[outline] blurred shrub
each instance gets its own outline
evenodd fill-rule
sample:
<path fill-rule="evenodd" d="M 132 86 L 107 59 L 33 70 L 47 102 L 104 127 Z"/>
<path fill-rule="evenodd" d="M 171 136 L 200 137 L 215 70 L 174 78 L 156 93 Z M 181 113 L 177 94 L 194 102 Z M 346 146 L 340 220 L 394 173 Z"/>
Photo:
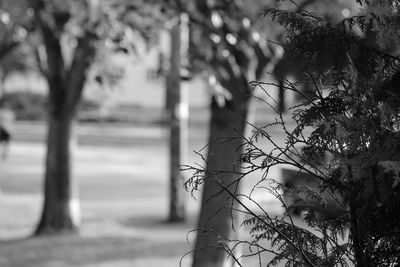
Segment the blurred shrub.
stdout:
<path fill-rule="evenodd" d="M 25 91 L 15 92 L 5 93 L 0 99 L 0 107 L 7 107 L 13 110 L 15 114 L 17 120 L 46 120 L 47 116 L 47 96 L 42 94 Z M 92 100 L 83 99 L 80 104 L 78 113 L 85 113 L 96 114 L 100 107 L 99 103 Z"/>
<path fill-rule="evenodd" d="M 1 97 L 0 102 L 0 106 L 9 108 L 14 111 L 17 120 L 44 120 L 46 117 L 46 111 L 47 103 L 46 97 L 40 94 L 29 92 L 13 92 L 11 93 L 6 93 Z"/>

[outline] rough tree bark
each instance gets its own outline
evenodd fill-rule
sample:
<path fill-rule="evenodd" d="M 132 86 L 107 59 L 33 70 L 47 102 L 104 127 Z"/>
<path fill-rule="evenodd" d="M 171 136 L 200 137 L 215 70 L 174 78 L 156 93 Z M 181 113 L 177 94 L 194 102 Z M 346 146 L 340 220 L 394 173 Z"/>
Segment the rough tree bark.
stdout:
<path fill-rule="evenodd" d="M 228 255 L 219 239 L 235 240 L 239 233 L 232 228 L 241 222 L 241 213 L 237 211 L 238 203 L 233 200 L 230 193 L 222 189 L 220 183 L 232 193 L 241 194 L 241 187 L 238 180 L 241 170 L 241 164 L 239 160 L 242 153 L 243 136 L 246 136 L 249 115 L 252 90 L 249 83 L 253 79 L 261 79 L 263 72 L 271 64 L 275 64 L 275 54 L 268 48 L 263 48 L 257 44 L 253 44 L 252 53 L 232 47 L 231 52 L 232 57 L 214 57 L 212 64 L 218 81 L 228 94 L 222 106 L 214 96 L 211 106 L 211 115 L 206 172 L 202 194 L 202 203 L 200 215 L 198 222 L 197 236 L 192 267 L 216 267 L 231 266 L 235 263 L 231 256 L 228 260 Z M 240 253 L 239 245 L 236 252 Z"/>
<path fill-rule="evenodd" d="M 242 138 L 245 134 L 251 95 L 251 91 L 247 80 L 243 74 L 238 77 L 229 79 L 223 82 L 223 86 L 228 89 L 232 99 L 226 99 L 224 105 L 220 105 L 214 97 L 211 104 L 211 114 L 209 136 L 209 144 L 208 148 L 206 173 L 202 195 L 202 206 L 198 223 L 198 230 L 194 253 L 193 263 L 192 267 L 211 267 L 232 266 L 233 262 L 233 258 L 227 259 L 228 255 L 224 248 L 223 242 L 219 242 L 221 238 L 229 240 L 236 239 L 238 232 L 232 228 L 240 221 L 241 214 L 236 211 L 238 207 L 236 202 L 231 198 L 229 193 L 223 190 L 219 183 L 227 187 L 233 194 L 240 193 L 241 187 L 238 181 L 241 165 L 239 158 L 243 151 L 241 150 Z M 227 69 L 231 70 L 229 65 L 224 64 Z"/>

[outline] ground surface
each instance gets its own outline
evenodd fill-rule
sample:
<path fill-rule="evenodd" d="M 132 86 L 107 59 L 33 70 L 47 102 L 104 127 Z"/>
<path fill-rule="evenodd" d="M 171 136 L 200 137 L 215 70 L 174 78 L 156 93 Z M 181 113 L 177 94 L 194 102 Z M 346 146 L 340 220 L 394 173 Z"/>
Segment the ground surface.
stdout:
<path fill-rule="evenodd" d="M 64 266 L 97 267 L 120 267 L 127 266 L 142 267 L 161 266 L 165 267 L 178 266 L 182 256 L 192 248 L 194 235 L 189 233 L 195 226 L 199 203 L 188 195 L 188 221 L 181 224 L 169 224 L 165 222 L 167 215 L 167 132 L 158 126 L 96 125 L 82 125 L 77 128 L 78 144 L 74 155 L 74 175 L 79 184 L 82 213 L 82 225 L 79 235 L 56 238 L 29 238 L 39 218 L 40 212 L 44 154 L 44 124 L 17 123 L 15 138 L 8 160 L 0 162 L 0 258 L 0 267 L 60 267 Z M 206 142 L 207 129 L 198 125 L 190 130 L 190 151 L 200 149 Z M 189 153 L 188 163 L 198 162 L 199 158 L 193 153 Z M 189 266 L 191 258 L 188 256 L 183 259 L 183 266 Z"/>
<path fill-rule="evenodd" d="M 44 144 L 33 140 L 40 140 L 43 129 L 40 125 L 34 125 L 30 128 L 37 133 L 27 136 L 28 142 L 17 141 L 12 144 L 9 160 L 0 163 L 0 187 L 2 192 L 0 201 L 0 267 L 77 266 L 159 266 L 178 266 L 179 260 L 192 246 L 186 242 L 186 234 L 193 228 L 198 204 L 188 196 L 189 204 L 188 210 L 189 218 L 188 222 L 176 225 L 166 223 L 167 213 L 167 155 L 165 133 L 160 129 L 151 128 L 147 129 L 138 128 L 132 133 L 132 129 L 120 129 L 120 135 L 144 141 L 130 143 L 126 140 L 99 140 L 106 137 L 107 127 L 98 129 L 103 132 L 95 136 L 88 133 L 83 134 L 82 141 L 90 140 L 90 145 L 81 144 L 76 148 L 75 155 L 74 177 L 78 179 L 82 211 L 82 226 L 79 236 L 68 236 L 61 238 L 26 239 L 32 232 L 40 214 L 42 180 L 43 174 Z M 24 139 L 24 133 L 19 131 L 16 135 L 19 139 Z M 23 124 L 16 126 L 24 130 L 29 124 Z M 154 138 L 152 145 L 145 140 Z M 95 128 L 89 127 L 89 132 Z M 115 136 L 113 131 L 109 136 Z"/>

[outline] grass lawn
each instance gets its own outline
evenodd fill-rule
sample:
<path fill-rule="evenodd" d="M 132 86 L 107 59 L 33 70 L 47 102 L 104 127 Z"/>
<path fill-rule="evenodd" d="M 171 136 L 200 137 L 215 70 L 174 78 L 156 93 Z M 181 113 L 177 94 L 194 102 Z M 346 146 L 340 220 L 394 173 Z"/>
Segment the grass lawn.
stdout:
<path fill-rule="evenodd" d="M 74 177 L 78 178 L 82 211 L 82 226 L 79 235 L 56 238 L 29 238 L 39 218 L 41 206 L 41 191 L 43 172 L 44 146 L 40 143 L 13 143 L 9 159 L 0 163 L 0 187 L 2 192 L 0 198 L 0 267 L 93 266 L 178 266 L 180 258 L 192 248 L 186 241 L 187 232 L 195 227 L 195 215 L 198 209 L 198 203 L 188 197 L 188 207 L 189 219 L 186 223 L 174 225 L 166 223 L 167 213 L 167 155 L 166 145 L 127 148 L 113 147 L 80 146 L 76 151 L 75 156 Z M 188 256 L 184 262 L 191 261 Z"/>
<path fill-rule="evenodd" d="M 16 134 L 17 140 L 12 144 L 9 159 L 0 162 L 0 267 L 68 267 L 72 266 L 89 267 L 112 267 L 127 266 L 142 267 L 161 266 L 165 267 L 178 266 L 182 256 L 191 250 L 194 242 L 194 234 L 189 232 L 196 227 L 196 216 L 199 209 L 199 203 L 188 195 L 188 221 L 180 224 L 166 224 L 168 204 L 167 199 L 168 163 L 166 138 L 160 130 L 152 129 L 151 134 L 140 128 L 131 129 L 123 128 L 116 130 L 104 128 L 102 132 L 97 133 L 91 128 L 82 127 L 79 131 L 83 141 L 76 149 L 74 156 L 74 166 L 73 173 L 79 186 L 82 216 L 82 221 L 79 235 L 73 236 L 32 238 L 31 235 L 39 218 L 42 200 L 41 196 L 45 148 L 42 141 L 43 125 L 19 125 L 20 132 Z M 189 151 L 197 150 L 203 147 L 206 142 L 206 130 L 193 130 L 197 133 L 202 133 L 190 141 Z M 200 162 L 200 158 L 193 153 L 189 153 L 188 163 Z M 190 266 L 191 256 L 183 258 L 183 266 Z M 144 142 L 139 141 L 131 142 L 134 138 L 143 138 Z M 105 142 L 108 135 L 112 136 L 112 142 Z M 117 131 L 121 139 L 114 137 Z M 259 265 L 248 263 L 246 267 Z"/>

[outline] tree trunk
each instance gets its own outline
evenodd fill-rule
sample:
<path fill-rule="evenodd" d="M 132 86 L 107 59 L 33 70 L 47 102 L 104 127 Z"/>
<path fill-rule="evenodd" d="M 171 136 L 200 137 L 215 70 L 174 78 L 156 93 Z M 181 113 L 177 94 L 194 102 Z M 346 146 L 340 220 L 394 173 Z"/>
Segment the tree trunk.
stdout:
<path fill-rule="evenodd" d="M 175 110 L 171 112 L 170 127 L 170 142 L 169 146 L 170 162 L 170 190 L 169 213 L 168 221 L 175 222 L 184 221 L 186 217 L 185 202 L 185 198 L 186 192 L 184 188 L 185 178 L 183 174 L 180 170 L 180 166 L 186 162 L 187 144 L 187 119 L 183 113 L 188 111 L 182 111 L 181 107 L 183 104 L 178 102 L 178 105 L 175 105 Z"/>
<path fill-rule="evenodd" d="M 182 34 L 186 33 L 180 29 L 186 26 L 181 24 L 186 20 L 180 20 L 171 30 L 171 41 L 170 68 L 167 80 L 167 111 L 169 118 L 169 129 L 170 127 L 169 146 L 170 172 L 169 213 L 168 222 L 177 222 L 184 221 L 186 217 L 185 204 L 185 197 L 186 193 L 184 189 L 184 184 L 185 180 L 184 176 L 180 170 L 180 166 L 186 163 L 188 120 L 188 109 L 185 89 L 181 83 L 181 56 L 186 54 L 182 49 Z"/>
<path fill-rule="evenodd" d="M 44 202 L 42 214 L 40 222 L 35 233 L 36 235 L 47 234 L 56 234 L 76 231 L 80 220 L 79 202 L 77 196 L 77 188 L 72 179 L 71 170 L 71 148 L 72 142 L 71 137 L 73 112 L 66 112 L 65 107 L 66 99 L 60 99 L 50 109 L 49 113 L 46 164 L 46 169 L 44 187 Z"/>
<path fill-rule="evenodd" d="M 249 96 L 243 95 L 234 97 L 232 101 L 227 102 L 222 108 L 213 100 L 211 107 L 211 116 L 209 140 L 209 149 L 207 157 L 207 173 L 204 183 L 202 199 L 202 206 L 198 226 L 198 230 L 193 262 L 193 267 L 212 267 L 233 266 L 233 258 L 228 259 L 228 255 L 225 251 L 221 242 L 221 238 L 230 240 L 236 239 L 237 233 L 234 228 L 239 226 L 241 214 L 235 211 L 238 207 L 237 203 L 233 201 L 228 192 L 224 191 L 218 183 L 219 181 L 233 193 L 240 193 L 240 186 L 237 181 L 241 167 L 239 159 L 242 152 L 240 148 L 242 143 L 242 137 L 245 133 L 246 120 L 249 106 Z"/>
<path fill-rule="evenodd" d="M 83 25 L 85 30 L 81 36 L 76 39 L 77 44 L 72 55 L 72 60 L 68 60 L 69 64 L 65 60 L 61 41 L 70 13 L 58 10 L 48 15 L 47 8 L 47 1 L 39 0 L 33 0 L 29 2 L 34 10 L 37 26 L 42 35 L 46 53 L 44 57 L 38 57 L 40 69 L 46 77 L 49 88 L 48 134 L 47 139 L 46 171 L 44 185 L 44 202 L 42 215 L 35 234 L 57 234 L 65 232 L 72 232 L 76 230 L 80 220 L 79 216 L 80 210 L 77 195 L 77 188 L 72 179 L 71 156 L 71 139 L 72 123 L 78 103 L 81 98 L 88 71 L 96 55 L 96 45 L 98 37 L 88 25 Z"/>

